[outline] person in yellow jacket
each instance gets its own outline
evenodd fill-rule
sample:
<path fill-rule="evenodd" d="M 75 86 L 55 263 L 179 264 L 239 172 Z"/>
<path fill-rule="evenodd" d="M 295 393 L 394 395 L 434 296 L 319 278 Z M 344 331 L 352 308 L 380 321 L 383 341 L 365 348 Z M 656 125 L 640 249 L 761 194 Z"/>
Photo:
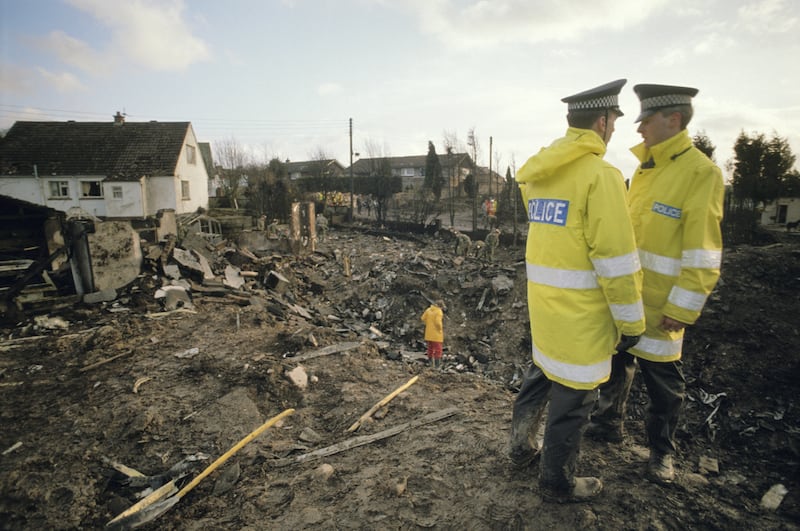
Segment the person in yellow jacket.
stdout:
<path fill-rule="evenodd" d="M 647 477 L 661 484 L 674 481 L 673 455 L 676 450 L 674 437 L 682 404 L 685 399 L 685 380 L 681 368 L 682 344 L 685 327 L 695 323 L 720 275 L 722 241 L 720 225 L 723 210 L 724 186 L 721 170 L 693 144 L 686 128 L 693 115 L 692 98 L 699 92 L 695 88 L 664 85 L 642 84 L 633 87 L 641 103 L 641 113 L 637 119 L 643 142 L 631 149 L 641 163 L 632 180 L 628 201 L 644 276 L 643 297 L 646 319 L 646 331 L 637 344 L 615 358 L 610 382 L 601 387 L 597 409 L 593 412 L 589 435 L 614 442 L 622 442 L 625 405 L 638 361 L 650 400 L 646 422 L 650 456 L 647 468 Z"/>
<path fill-rule="evenodd" d="M 516 466 L 528 466 L 538 455 L 534 438 L 549 399 L 540 466 L 539 484 L 546 500 L 574 501 L 594 496 L 602 490 L 602 482 L 596 477 L 575 477 L 575 470 L 582 434 L 596 398 L 596 387 L 609 378 L 615 349 L 629 347 L 645 329 L 641 292 L 641 272 L 632 228 L 625 202 L 625 185 L 620 171 L 603 160 L 617 118 L 623 115 L 616 99 L 626 80 L 621 79 L 563 99 L 568 105 L 567 134 L 529 159 L 515 176 L 528 209 L 529 224 L 526 253 L 528 309 L 531 326 L 533 363 L 524 375 L 513 409 L 509 456 Z"/>
<path fill-rule="evenodd" d="M 429 306 L 422 314 L 421 319 L 425 324 L 425 330 L 424 337 L 427 347 L 427 354 L 431 367 L 437 369 L 441 368 L 442 362 L 444 331 L 443 333 L 443 311 L 445 307 L 443 300 L 439 299 Z"/>

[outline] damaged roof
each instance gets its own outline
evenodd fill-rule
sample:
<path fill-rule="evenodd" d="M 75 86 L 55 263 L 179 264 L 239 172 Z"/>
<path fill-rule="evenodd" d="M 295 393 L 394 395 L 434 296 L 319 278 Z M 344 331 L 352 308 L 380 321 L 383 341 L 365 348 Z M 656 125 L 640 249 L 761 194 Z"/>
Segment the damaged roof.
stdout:
<path fill-rule="evenodd" d="M 14 124 L 0 143 L 0 176 L 44 175 L 102 175 L 114 180 L 137 180 L 143 176 L 173 175 L 190 126 L 190 122 L 127 122 L 123 123 L 103 122 L 37 122 L 19 121 Z"/>

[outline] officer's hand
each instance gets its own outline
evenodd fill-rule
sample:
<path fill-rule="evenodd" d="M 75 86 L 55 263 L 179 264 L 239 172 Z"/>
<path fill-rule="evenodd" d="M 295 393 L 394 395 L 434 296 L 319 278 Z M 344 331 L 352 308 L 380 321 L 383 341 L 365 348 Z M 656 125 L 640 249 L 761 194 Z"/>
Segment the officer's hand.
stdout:
<path fill-rule="evenodd" d="M 623 334 L 619 342 L 616 347 L 617 352 L 626 352 L 638 343 L 641 336 L 637 335 L 635 336 L 629 336 Z"/>
<path fill-rule="evenodd" d="M 667 331 L 673 332 L 677 332 L 683 329 L 688 326 L 687 324 L 668 317 L 664 316 L 661 323 L 661 328 Z"/>

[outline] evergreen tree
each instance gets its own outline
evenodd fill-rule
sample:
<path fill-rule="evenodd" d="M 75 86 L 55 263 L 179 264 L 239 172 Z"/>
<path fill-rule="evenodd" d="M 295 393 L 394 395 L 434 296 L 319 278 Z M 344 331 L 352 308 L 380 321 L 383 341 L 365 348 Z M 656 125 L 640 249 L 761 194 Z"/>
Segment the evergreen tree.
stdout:
<path fill-rule="evenodd" d="M 443 173 L 440 161 L 435 149 L 433 142 L 429 141 L 425 172 L 424 183 L 423 187 L 432 192 L 437 202 L 440 200 L 441 193 L 444 183 Z"/>
<path fill-rule="evenodd" d="M 714 162 L 714 153 L 716 148 L 709 138 L 704 130 L 697 133 L 692 139 L 694 145 L 710 159 Z"/>
<path fill-rule="evenodd" d="M 795 185 L 792 168 L 796 159 L 792 152 L 787 140 L 776 135 L 769 139 L 763 134 L 756 134 L 749 136 L 741 132 L 734 145 L 735 157 L 733 163 L 733 184 L 734 196 L 741 201 L 750 200 L 754 204 L 770 202 L 790 192 Z"/>

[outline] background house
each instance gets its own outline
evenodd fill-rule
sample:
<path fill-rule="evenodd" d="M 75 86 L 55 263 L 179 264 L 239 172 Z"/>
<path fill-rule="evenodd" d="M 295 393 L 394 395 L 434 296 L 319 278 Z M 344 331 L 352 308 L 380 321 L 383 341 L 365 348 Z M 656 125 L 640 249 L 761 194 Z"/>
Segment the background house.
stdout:
<path fill-rule="evenodd" d="M 373 176 L 384 159 L 388 161 L 391 171 L 391 175 L 402 179 L 404 191 L 418 190 L 422 188 L 424 183 L 427 155 L 413 156 L 368 158 L 361 158 L 352 165 L 354 176 Z M 450 185 L 454 191 L 454 195 L 458 196 L 463 194 L 463 181 L 472 170 L 473 165 L 471 157 L 465 153 L 453 153 L 442 155 L 437 154 L 442 168 L 442 174 L 445 180 L 445 189 L 447 189 L 447 180 L 451 179 Z M 349 175 L 349 168 L 345 170 L 345 175 Z"/>
<path fill-rule="evenodd" d="M 800 198 L 785 197 L 787 198 L 780 198 L 766 205 L 763 210 L 761 216 L 761 224 L 766 226 L 773 225 L 783 225 L 790 222 L 794 222 L 800 220 Z"/>
<path fill-rule="evenodd" d="M 294 162 L 286 161 L 285 167 L 290 180 L 294 180 L 312 177 L 342 177 L 344 174 L 344 168 L 336 159 L 323 159 L 315 160 Z"/>
<path fill-rule="evenodd" d="M 118 112 L 113 122 L 16 122 L 0 143 L 0 194 L 63 211 L 78 207 L 95 216 L 103 218 L 140 218 L 155 215 L 159 210 L 172 209 L 178 214 L 192 212 L 208 206 L 208 176 L 202 153 L 190 122 L 126 122 Z"/>

